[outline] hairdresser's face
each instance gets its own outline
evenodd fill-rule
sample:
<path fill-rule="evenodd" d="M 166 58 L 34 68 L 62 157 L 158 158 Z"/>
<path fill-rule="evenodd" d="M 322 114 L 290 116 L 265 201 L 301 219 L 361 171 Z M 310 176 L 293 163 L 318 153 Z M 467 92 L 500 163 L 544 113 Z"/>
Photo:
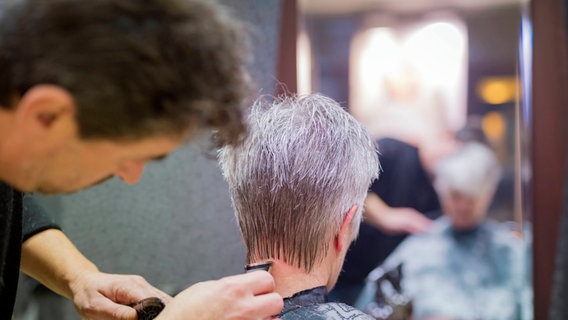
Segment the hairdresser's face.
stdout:
<path fill-rule="evenodd" d="M 140 179 L 145 165 L 148 161 L 163 158 L 177 147 L 192 130 L 191 126 L 178 136 L 166 136 L 162 135 L 126 142 L 122 140 L 85 140 L 79 136 L 79 128 L 76 119 L 77 109 L 72 95 L 63 88 L 51 85 L 39 85 L 30 89 L 15 103 L 15 107 L 10 109 L 0 109 L 0 153 L 0 179 L 5 182 L 23 191 L 37 191 L 45 193 L 63 193 L 76 191 L 101 182 L 115 175 L 128 184 L 134 184 Z"/>
<path fill-rule="evenodd" d="M 151 138 L 133 142 L 91 141 L 87 141 L 77 138 L 70 142 L 63 148 L 28 163 L 28 167 L 22 172 L 26 173 L 20 176 L 22 189 L 32 191 L 37 191 L 48 194 L 73 192 L 104 181 L 114 176 L 118 177 L 127 184 L 135 184 L 141 177 L 144 167 L 148 161 L 161 159 L 170 153 L 180 144 L 181 140 L 169 138 Z"/>
<path fill-rule="evenodd" d="M 441 193 L 441 202 L 444 213 L 450 220 L 455 228 L 461 230 L 469 230 L 474 228 L 486 217 L 486 213 L 489 202 L 487 196 L 483 196 L 473 197 L 459 191 L 450 189 Z"/>

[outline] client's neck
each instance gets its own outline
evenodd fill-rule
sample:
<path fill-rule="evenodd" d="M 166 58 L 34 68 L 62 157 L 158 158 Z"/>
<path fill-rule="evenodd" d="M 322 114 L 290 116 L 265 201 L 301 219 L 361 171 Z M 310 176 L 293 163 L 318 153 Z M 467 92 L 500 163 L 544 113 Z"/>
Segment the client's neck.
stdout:
<path fill-rule="evenodd" d="M 331 276 L 331 268 L 326 267 L 323 263 L 315 266 L 309 273 L 302 269 L 284 262 L 278 259 L 272 259 L 273 263 L 271 267 L 270 271 L 275 281 L 276 286 L 275 291 L 283 297 L 289 297 L 298 292 L 316 287 L 323 286 L 327 287 Z"/>

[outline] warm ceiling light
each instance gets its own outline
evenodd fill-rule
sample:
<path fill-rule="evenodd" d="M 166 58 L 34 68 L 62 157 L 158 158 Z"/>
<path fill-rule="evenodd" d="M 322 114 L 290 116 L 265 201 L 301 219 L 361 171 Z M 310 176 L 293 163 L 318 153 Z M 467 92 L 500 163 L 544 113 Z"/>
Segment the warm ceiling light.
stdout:
<path fill-rule="evenodd" d="M 483 102 L 494 105 L 507 103 L 516 100 L 518 89 L 518 78 L 513 76 L 502 76 L 498 77 L 487 77 L 478 82 L 477 91 L 478 95 Z"/>
<path fill-rule="evenodd" d="M 482 123 L 482 127 L 484 132 L 490 140 L 494 141 L 503 139 L 506 129 L 506 121 L 502 113 L 495 111 L 491 111 L 486 114 L 483 118 Z"/>

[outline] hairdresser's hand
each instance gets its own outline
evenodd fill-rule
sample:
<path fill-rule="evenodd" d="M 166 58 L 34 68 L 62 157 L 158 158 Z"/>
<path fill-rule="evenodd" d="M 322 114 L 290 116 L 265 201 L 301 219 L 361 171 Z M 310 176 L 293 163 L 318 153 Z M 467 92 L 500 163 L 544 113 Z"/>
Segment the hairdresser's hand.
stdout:
<path fill-rule="evenodd" d="M 250 273 L 223 278 L 219 280 L 199 283 L 192 286 L 183 291 L 173 299 L 156 319 L 158 320 L 190 319 L 194 320 L 203 319 L 211 320 L 220 319 L 234 320 L 239 319 L 271 319 L 273 315 L 277 315 L 283 307 L 283 300 L 281 296 L 274 292 L 275 284 L 271 275 L 264 271 L 256 271 Z"/>
<path fill-rule="evenodd" d="M 171 297 L 150 285 L 146 280 L 139 276 L 133 275 L 121 275 L 109 274 L 98 272 L 85 272 L 80 274 L 71 284 L 71 289 L 73 293 L 73 300 L 76 309 L 80 316 L 85 319 L 116 320 L 134 320 L 138 318 L 135 310 L 127 305 L 149 297 L 158 297 L 165 303 L 171 302 Z"/>
<path fill-rule="evenodd" d="M 432 221 L 416 210 L 412 208 L 391 208 L 383 212 L 383 216 L 381 220 L 381 228 L 385 233 L 392 234 L 405 234 L 403 233 L 413 234 L 426 231 L 431 225 Z"/>
<path fill-rule="evenodd" d="M 96 266 L 78 251 L 68 238 L 58 229 L 49 229 L 38 233 L 26 240 L 22 246 L 21 270 L 55 292 L 73 301 L 78 312 L 83 319 L 110 320 L 133 320 L 137 319 L 136 311 L 124 304 L 130 304 L 147 297 L 158 297 L 166 303 L 170 301 L 172 297 L 153 287 L 140 276 L 116 275 L 99 272 Z"/>
<path fill-rule="evenodd" d="M 426 231 L 432 225 L 432 220 L 426 217 L 418 211 L 412 208 L 404 207 L 390 207 L 383 202 L 375 193 L 369 193 L 365 201 L 365 209 L 364 213 L 365 221 L 386 233 L 391 234 L 412 234 Z"/>

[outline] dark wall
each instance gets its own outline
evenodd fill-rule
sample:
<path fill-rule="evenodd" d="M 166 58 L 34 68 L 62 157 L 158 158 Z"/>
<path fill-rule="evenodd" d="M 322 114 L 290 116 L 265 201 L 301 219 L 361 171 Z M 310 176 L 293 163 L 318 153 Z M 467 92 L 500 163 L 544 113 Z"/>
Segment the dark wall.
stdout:
<path fill-rule="evenodd" d="M 482 78 L 489 76 L 513 76 L 517 74 L 518 48 L 521 10 L 518 5 L 505 7 L 463 14 L 468 32 L 468 113 L 482 114 L 488 111 L 492 111 L 496 108 L 500 109 L 505 108 L 512 109 L 514 105 L 507 105 L 491 106 L 482 102 L 476 94 L 476 86 Z"/>
<path fill-rule="evenodd" d="M 568 319 L 568 304 L 566 304 L 566 297 L 568 297 L 568 148 L 565 148 L 565 154 L 563 204 L 563 208 L 559 233 L 559 238 L 552 289 L 551 305 L 549 319 L 553 320 Z M 566 46 L 568 31 L 568 0 L 562 1 L 563 9 L 563 15 L 559 17 L 561 22 L 563 21 L 564 33 L 560 33 L 560 45 L 564 41 L 564 46 L 558 48 L 565 57 L 563 67 L 558 70 L 563 80 L 561 84 L 564 89 L 568 84 L 568 63 L 566 60 Z M 564 111 L 564 116 L 561 120 L 564 125 L 564 138 L 560 143 L 565 145 L 568 140 L 568 133 L 566 127 L 566 123 L 568 123 L 568 112 Z M 568 109 L 568 93 L 564 90 L 564 101 L 557 108 L 557 112 Z M 558 115 L 562 117 L 561 111 Z"/>
<path fill-rule="evenodd" d="M 532 175 L 530 195 L 530 211 L 533 223 L 533 259 L 534 265 L 533 274 L 535 301 L 535 319 L 566 319 L 562 316 L 566 311 L 566 297 L 563 293 L 566 288 L 562 278 L 565 277 L 566 267 L 564 260 L 567 254 L 564 248 L 567 234 L 559 234 L 565 191 L 566 158 L 568 150 L 567 140 L 568 100 L 568 65 L 563 0 L 532 0 L 530 4 L 530 11 L 533 27 L 533 74 L 532 79 L 533 91 L 531 146 L 530 155 L 532 163 Z M 551 314 L 552 291 L 553 284 L 557 285 Z M 555 262 L 556 253 L 563 258 Z M 552 276 L 560 277 L 559 284 Z M 559 235 L 562 240 L 558 246 Z"/>
<path fill-rule="evenodd" d="M 554 275 L 551 309 L 549 319 L 555 320 L 568 319 L 568 306 L 566 303 L 566 297 L 568 297 L 568 176 L 566 174 L 564 186 L 564 199 L 562 219 L 560 230 L 560 234 L 556 259 L 556 267 Z M 568 155 L 566 157 L 568 160 Z"/>
<path fill-rule="evenodd" d="M 314 91 L 322 93 L 332 98 L 337 101 L 344 107 L 348 108 L 349 94 L 349 64 L 350 44 L 353 36 L 358 29 L 360 24 L 360 17 L 356 14 L 336 17 L 322 16 L 304 16 L 304 22 L 305 28 L 309 35 L 312 46 L 313 63 Z"/>

